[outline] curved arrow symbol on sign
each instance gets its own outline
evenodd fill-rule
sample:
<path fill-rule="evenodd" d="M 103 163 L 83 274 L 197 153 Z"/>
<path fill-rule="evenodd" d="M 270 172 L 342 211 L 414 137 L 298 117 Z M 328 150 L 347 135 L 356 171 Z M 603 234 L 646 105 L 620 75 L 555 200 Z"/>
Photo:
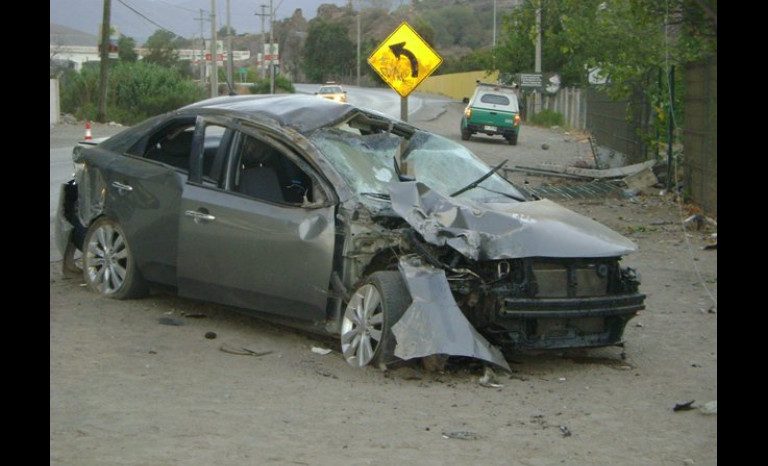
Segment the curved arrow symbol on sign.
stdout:
<path fill-rule="evenodd" d="M 418 61 L 413 53 L 405 48 L 405 42 L 400 42 L 402 43 L 394 44 L 389 46 L 393 54 L 399 59 L 401 55 L 405 55 L 409 59 L 411 66 L 411 74 L 413 78 L 418 77 Z"/>

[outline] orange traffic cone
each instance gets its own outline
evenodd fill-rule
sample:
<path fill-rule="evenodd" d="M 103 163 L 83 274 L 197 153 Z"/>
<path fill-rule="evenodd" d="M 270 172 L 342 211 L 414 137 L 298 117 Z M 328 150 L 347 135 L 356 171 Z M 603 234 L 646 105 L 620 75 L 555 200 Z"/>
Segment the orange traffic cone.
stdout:
<path fill-rule="evenodd" d="M 91 126 L 90 122 L 86 122 L 85 131 L 85 140 L 92 140 Z"/>

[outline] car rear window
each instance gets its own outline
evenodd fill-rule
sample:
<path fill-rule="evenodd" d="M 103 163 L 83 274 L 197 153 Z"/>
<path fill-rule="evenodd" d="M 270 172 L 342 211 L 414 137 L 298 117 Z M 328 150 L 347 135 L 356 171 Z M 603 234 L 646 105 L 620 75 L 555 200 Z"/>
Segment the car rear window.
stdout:
<path fill-rule="evenodd" d="M 493 94 L 485 94 L 481 96 L 480 101 L 484 103 L 492 104 L 497 105 L 510 105 L 510 101 L 508 97 L 503 95 Z"/>

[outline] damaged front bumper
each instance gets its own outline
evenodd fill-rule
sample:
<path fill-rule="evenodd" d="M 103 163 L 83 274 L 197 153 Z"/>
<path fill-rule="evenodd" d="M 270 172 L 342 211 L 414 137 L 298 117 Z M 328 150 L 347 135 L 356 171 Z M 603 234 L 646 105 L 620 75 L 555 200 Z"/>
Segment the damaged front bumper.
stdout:
<path fill-rule="evenodd" d="M 61 185 L 60 188 L 56 217 L 54 223 L 54 230 L 56 247 L 63 256 L 69 242 L 74 240 L 73 233 L 75 230 L 72 220 L 74 217 L 74 206 L 76 205 L 77 189 L 73 181 Z M 81 241 L 78 245 L 80 247 Z"/>

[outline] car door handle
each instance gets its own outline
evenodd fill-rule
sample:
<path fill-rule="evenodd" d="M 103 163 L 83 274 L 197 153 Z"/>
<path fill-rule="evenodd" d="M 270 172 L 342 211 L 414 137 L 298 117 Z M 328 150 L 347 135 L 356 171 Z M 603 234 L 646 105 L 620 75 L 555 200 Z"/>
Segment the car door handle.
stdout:
<path fill-rule="evenodd" d="M 202 212 L 190 210 L 185 211 L 185 215 L 194 219 L 196 223 L 205 222 L 211 222 L 216 220 L 215 216 Z"/>
<path fill-rule="evenodd" d="M 124 191 L 127 192 L 131 192 L 133 189 L 133 187 L 129 185 L 123 184 L 119 182 L 115 181 L 116 182 L 112 182 L 112 186 L 116 188 L 122 192 Z"/>

